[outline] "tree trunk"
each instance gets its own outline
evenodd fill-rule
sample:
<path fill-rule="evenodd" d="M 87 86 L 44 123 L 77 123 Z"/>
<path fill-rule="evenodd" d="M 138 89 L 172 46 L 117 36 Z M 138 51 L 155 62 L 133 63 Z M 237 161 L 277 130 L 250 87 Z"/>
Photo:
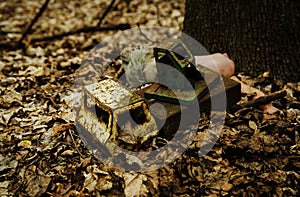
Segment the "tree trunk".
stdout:
<path fill-rule="evenodd" d="M 280 79 L 286 81 L 294 81 L 298 82 L 300 77 L 300 1 L 296 0 L 253 0 L 249 1 L 241 0 L 222 1 L 208 0 L 186 0 L 186 10 L 184 24 L 184 32 L 188 34 L 200 42 L 210 53 L 221 52 L 226 52 L 233 59 L 236 64 L 236 72 L 244 72 L 248 75 L 252 76 L 256 76 L 266 71 L 270 71 L 270 76 L 274 79 Z"/>

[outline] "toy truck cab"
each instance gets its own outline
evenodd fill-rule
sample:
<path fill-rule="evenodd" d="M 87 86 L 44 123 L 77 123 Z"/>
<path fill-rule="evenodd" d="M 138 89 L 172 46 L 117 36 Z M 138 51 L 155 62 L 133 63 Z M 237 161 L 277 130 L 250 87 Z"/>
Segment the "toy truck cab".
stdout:
<path fill-rule="evenodd" d="M 185 78 L 190 76 L 189 70 L 191 70 L 193 65 L 192 64 L 194 57 L 182 42 L 181 40 L 168 38 L 153 48 L 154 57 L 157 64 L 158 74 L 159 79 L 168 85 L 172 84 L 171 85 L 179 89 L 183 89 L 187 86 L 182 79 L 183 76 Z M 169 66 L 175 68 L 177 72 L 172 71 Z"/>
<path fill-rule="evenodd" d="M 118 83 L 110 79 L 106 79 L 97 83 L 86 86 L 83 91 L 82 101 L 82 105 L 78 115 L 78 123 L 84 127 L 89 133 L 100 142 L 104 144 L 109 140 L 115 143 L 141 144 L 150 137 L 155 135 L 158 133 L 155 121 L 150 113 L 147 105 L 143 98 L 123 87 Z"/>
<path fill-rule="evenodd" d="M 195 68 L 194 63 L 194 57 L 185 45 L 180 39 L 176 39 L 168 38 L 163 41 L 153 48 L 153 53 L 155 58 L 158 76 L 159 81 L 161 85 L 154 84 L 154 88 L 150 88 L 145 91 L 145 97 L 152 98 L 169 102 L 176 104 L 178 104 L 178 100 L 188 103 L 195 101 L 200 94 L 204 93 L 204 89 L 206 88 L 205 82 L 202 77 L 200 72 Z M 177 94 L 175 96 L 174 92 Z M 171 88 L 173 91 L 170 91 Z"/>

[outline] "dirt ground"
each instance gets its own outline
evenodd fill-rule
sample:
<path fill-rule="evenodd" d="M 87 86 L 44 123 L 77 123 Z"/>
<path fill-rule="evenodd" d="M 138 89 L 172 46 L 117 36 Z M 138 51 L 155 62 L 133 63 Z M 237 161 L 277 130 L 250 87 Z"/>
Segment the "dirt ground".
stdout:
<path fill-rule="evenodd" d="M 206 144 L 200 143 L 204 135 L 209 133 L 206 126 L 209 120 L 203 115 L 196 137 L 185 153 L 173 162 L 157 170 L 142 173 L 132 172 L 125 172 L 105 165 L 91 154 L 78 135 L 74 122 L 74 118 L 69 101 L 78 67 L 92 48 L 106 37 L 114 34 L 121 30 L 99 31 L 75 34 L 57 39 L 37 42 L 34 39 L 86 27 L 95 26 L 110 1 L 99 0 L 85 1 L 53 0 L 24 40 L 25 49 L 0 49 L 0 74 L 0 196 L 296 196 L 300 195 L 300 134 L 300 83 L 285 83 L 270 80 L 266 72 L 255 78 L 246 77 L 245 73 L 235 73 L 242 81 L 267 93 L 285 89 L 288 95 L 272 102 L 280 111 L 274 115 L 266 114 L 259 108 L 245 108 L 235 111 L 228 110 L 223 128 L 215 145 L 208 154 L 200 158 L 198 154 L 199 148 Z M 117 2 L 105 18 L 102 25 L 128 24 L 132 27 L 143 26 L 156 26 L 171 27 L 177 30 L 183 30 L 184 0 L 162 1 L 155 0 L 129 1 L 123 0 Z M 0 40 L 7 43 L 16 41 L 41 7 L 42 1 L 27 0 L 25 1 L 14 0 L 0 2 Z M 242 102 L 251 99 L 252 95 L 242 95 Z"/>

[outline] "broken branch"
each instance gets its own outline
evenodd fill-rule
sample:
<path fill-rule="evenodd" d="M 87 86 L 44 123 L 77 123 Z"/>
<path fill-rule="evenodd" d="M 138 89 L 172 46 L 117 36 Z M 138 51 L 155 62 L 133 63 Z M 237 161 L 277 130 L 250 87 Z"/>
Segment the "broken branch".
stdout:
<path fill-rule="evenodd" d="M 236 111 L 243 108 L 254 107 L 256 107 L 267 104 L 275 100 L 282 98 L 287 94 L 285 90 L 280 90 L 282 91 L 279 91 L 272 93 L 268 95 L 262 96 L 259 97 L 254 100 L 249 101 L 235 105 L 231 107 L 231 111 Z"/>
<path fill-rule="evenodd" d="M 85 27 L 74 31 L 66 32 L 63 33 L 50 36 L 43 37 L 39 38 L 32 38 L 31 41 L 32 42 L 46 41 L 58 39 L 63 37 L 80 33 L 94 32 L 101 31 L 118 30 L 125 30 L 130 28 L 130 25 L 128 24 L 120 24 L 118 25 L 102 27 L 93 26 L 91 27 Z"/>
<path fill-rule="evenodd" d="M 24 39 L 32 28 L 33 26 L 37 21 L 40 17 L 47 7 L 47 6 L 50 1 L 51 0 L 46 0 L 42 6 L 39 11 L 31 22 L 27 27 L 22 36 L 19 40 L 20 41 L 18 41 L 20 45 Z"/>
<path fill-rule="evenodd" d="M 128 24 L 118 24 L 120 25 L 101 27 L 87 27 L 79 29 L 74 31 L 66 32 L 63 33 L 50 36 L 42 37 L 38 37 L 30 39 L 30 43 L 44 41 L 49 41 L 62 38 L 63 37 L 80 33 L 95 32 L 100 31 L 119 30 L 125 30 L 130 28 L 130 25 Z M 4 43 L 0 43 L 0 50 L 3 49 L 15 49 L 22 48 L 24 45 L 22 43 L 16 42 L 6 42 Z"/>
<path fill-rule="evenodd" d="M 115 2 L 115 0 L 112 0 L 109 5 L 104 12 L 99 20 L 97 24 L 97 26 L 100 26 L 102 22 L 108 13 L 111 9 L 113 5 Z"/>

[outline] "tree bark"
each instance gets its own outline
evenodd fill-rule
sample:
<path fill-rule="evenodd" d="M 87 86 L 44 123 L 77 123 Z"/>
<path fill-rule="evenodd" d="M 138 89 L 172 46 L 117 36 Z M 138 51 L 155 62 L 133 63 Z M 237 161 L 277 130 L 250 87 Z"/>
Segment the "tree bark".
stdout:
<path fill-rule="evenodd" d="M 252 0 L 250 1 L 240 0 L 220 1 L 212 0 L 186 0 L 186 10 L 184 24 L 184 32 L 188 34 L 200 42 L 210 53 L 221 52 L 226 52 L 235 62 L 237 72 L 244 72 L 248 75 L 253 76 L 257 76 L 266 71 L 270 71 L 270 77 L 276 80 L 293 81 L 299 82 L 300 75 L 300 1 L 296 0 Z"/>

